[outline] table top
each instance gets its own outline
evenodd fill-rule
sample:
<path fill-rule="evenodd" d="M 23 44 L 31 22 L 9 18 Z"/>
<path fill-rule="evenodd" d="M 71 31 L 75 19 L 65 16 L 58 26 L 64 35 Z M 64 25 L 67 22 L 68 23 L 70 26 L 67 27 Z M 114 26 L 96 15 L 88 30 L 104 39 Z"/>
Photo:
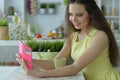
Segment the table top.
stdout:
<path fill-rule="evenodd" d="M 0 66 L 0 80 L 3 80 L 13 72 L 19 67 L 16 66 L 11 66 L 13 67 L 7 66 Z"/>
<path fill-rule="evenodd" d="M 78 75 L 74 76 L 60 77 L 44 78 L 35 78 L 30 76 L 26 76 L 22 68 L 20 67 L 13 67 L 5 66 L 3 67 L 4 66 L 0 67 L 0 73 L 1 71 L 0 75 L 0 77 L 1 75 L 0 80 L 85 80 L 83 74 Z"/>

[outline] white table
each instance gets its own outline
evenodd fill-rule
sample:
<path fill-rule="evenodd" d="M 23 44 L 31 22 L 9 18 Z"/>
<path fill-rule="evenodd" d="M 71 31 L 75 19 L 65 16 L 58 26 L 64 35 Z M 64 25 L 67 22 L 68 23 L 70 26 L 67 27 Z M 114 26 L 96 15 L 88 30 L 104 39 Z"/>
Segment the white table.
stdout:
<path fill-rule="evenodd" d="M 5 67 L 0 67 L 0 80 L 85 80 L 82 74 L 80 75 L 72 76 L 64 77 L 60 77 L 46 78 L 35 78 L 30 76 L 26 76 L 24 72 L 21 68 L 22 67 L 13 67 L 3 66 Z"/>
<path fill-rule="evenodd" d="M 0 66 L 0 80 L 5 80 L 5 78 L 9 76 L 9 74 L 10 76 L 12 72 L 13 74 L 14 70 L 15 72 L 18 67 L 16 66 L 12 67 L 8 66 Z"/>

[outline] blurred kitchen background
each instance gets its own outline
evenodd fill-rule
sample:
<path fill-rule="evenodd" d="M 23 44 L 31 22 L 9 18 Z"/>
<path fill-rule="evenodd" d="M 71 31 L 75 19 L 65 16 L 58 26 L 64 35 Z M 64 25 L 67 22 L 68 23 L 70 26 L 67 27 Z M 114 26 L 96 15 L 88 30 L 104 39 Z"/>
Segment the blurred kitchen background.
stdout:
<path fill-rule="evenodd" d="M 11 23 L 14 23 L 13 18 L 14 16 L 18 16 L 20 17 L 20 21 L 21 25 L 24 24 L 24 25 L 30 27 L 28 26 L 32 27 L 31 26 L 33 27 L 31 32 L 36 33 L 46 34 L 51 31 L 54 31 L 59 32 L 57 31 L 60 26 L 61 28 L 61 25 L 64 25 L 64 20 L 65 10 L 66 6 L 64 1 L 66 0 L 17 0 L 19 1 L 13 0 L 0 0 L 0 12 L 2 15 L 2 17 L 6 17 L 5 16 L 9 19 L 10 23 L 10 26 L 13 25 L 11 26 L 15 25 Z M 49 6 L 51 3 L 55 6 L 54 11 L 55 12 L 49 12 Z M 42 6 L 42 4 L 45 4 L 46 6 L 45 10 L 47 11 L 45 12 L 41 12 L 41 10 L 40 10 Z M 29 31 L 28 34 L 30 35 Z M 33 36 L 32 34 L 31 36 Z"/>
<path fill-rule="evenodd" d="M 27 29 L 23 29 L 26 30 L 28 35 L 33 37 L 36 33 L 39 33 L 43 35 L 47 35 L 48 33 L 53 31 L 54 32 L 58 34 L 58 32 L 64 34 L 64 26 L 65 21 L 64 20 L 66 5 L 66 0 L 21 0 L 17 1 L 13 0 L 0 0 L 0 11 L 1 17 L 6 17 L 9 21 L 9 32 L 14 30 L 13 28 L 15 27 L 14 23 L 15 23 L 14 17 L 18 16 L 17 17 L 17 23 L 21 25 L 19 26 L 25 26 L 23 27 Z M 115 35 L 118 40 L 118 34 L 120 31 L 120 27 L 119 29 L 120 23 L 120 10 L 119 5 L 120 1 L 118 0 L 113 0 L 109 1 L 105 0 L 96 0 L 97 3 L 100 8 L 105 16 L 106 16 L 108 22 L 111 27 L 111 28 L 115 34 Z M 51 2 L 54 7 L 54 11 L 52 10 L 54 12 L 51 12 L 50 7 Z M 63 28 L 63 31 L 60 30 L 62 30 Z M 14 32 L 13 34 L 15 34 Z"/>
<path fill-rule="evenodd" d="M 39 33 L 46 39 L 63 39 L 64 37 L 65 29 L 64 31 L 65 26 L 64 28 L 65 21 L 64 20 L 66 5 L 66 0 L 0 0 L 0 18 L 4 18 L 8 20 L 9 20 L 9 38 L 0 40 L 0 60 L 2 61 L 6 61 L 6 58 L 8 58 L 8 60 L 13 60 L 16 64 L 17 65 L 15 58 L 15 55 L 13 56 L 13 53 L 17 53 L 18 51 L 17 43 L 18 44 L 17 40 L 25 40 L 29 37 L 25 38 L 26 36 L 27 35 L 31 37 L 36 39 L 36 34 Z M 119 48 L 120 48 L 120 9 L 120 0 L 95 0 L 97 3 L 99 7 L 105 16 L 114 34 L 118 44 Z M 6 55 L 11 53 L 12 57 L 11 56 L 7 57 L 6 56 Z M 41 39 L 40 35 L 37 39 Z M 14 64 L 12 63 L 8 63 L 12 65 Z M 55 34 L 50 34 L 53 33 Z M 6 52 L 7 54 L 5 54 Z M 53 9 L 50 9 L 51 8 Z M 53 38 L 50 38 L 51 37 Z"/>

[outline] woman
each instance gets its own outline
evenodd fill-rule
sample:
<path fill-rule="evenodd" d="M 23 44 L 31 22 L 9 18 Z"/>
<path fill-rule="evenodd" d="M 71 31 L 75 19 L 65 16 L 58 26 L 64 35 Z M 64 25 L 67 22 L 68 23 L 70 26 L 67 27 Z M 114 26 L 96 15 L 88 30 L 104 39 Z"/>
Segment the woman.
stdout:
<path fill-rule="evenodd" d="M 115 39 L 111 30 L 107 22 L 102 13 L 96 4 L 94 0 L 68 0 L 68 4 L 66 10 L 66 27 L 67 25 L 66 37 L 64 45 L 62 49 L 59 53 L 55 58 L 61 58 L 63 57 L 67 59 L 71 56 L 74 61 L 74 63 L 57 69 L 54 68 L 54 64 L 53 61 L 37 60 L 33 60 L 33 70 L 29 70 L 26 66 L 26 62 L 22 60 L 21 62 L 19 59 L 19 55 L 17 55 L 19 63 L 22 65 L 27 75 L 33 76 L 36 77 L 50 77 L 57 76 L 55 77 L 62 76 L 67 76 L 79 74 L 79 72 L 82 72 L 84 75 L 86 80 L 120 80 L 120 76 L 119 73 L 112 67 L 118 65 L 118 49 Z M 45 70 L 38 71 L 35 65 L 39 66 L 40 69 L 44 69 Z"/>

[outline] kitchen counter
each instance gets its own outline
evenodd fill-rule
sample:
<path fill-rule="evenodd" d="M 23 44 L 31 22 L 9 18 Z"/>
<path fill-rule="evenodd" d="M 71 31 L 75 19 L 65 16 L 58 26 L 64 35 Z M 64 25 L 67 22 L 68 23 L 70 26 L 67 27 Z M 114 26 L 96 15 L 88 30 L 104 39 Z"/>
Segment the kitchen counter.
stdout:
<path fill-rule="evenodd" d="M 16 40 L 0 40 L 0 46 L 17 46 L 18 45 L 18 41 Z"/>
<path fill-rule="evenodd" d="M 0 73 L 1 71 L 0 75 L 0 77 L 1 75 L 0 80 L 85 80 L 82 74 L 74 76 L 60 77 L 44 78 L 35 78 L 30 76 L 26 76 L 22 68 L 21 70 L 21 67 L 15 67 L 3 66 L 5 67 L 1 66 L 0 67 Z"/>
<path fill-rule="evenodd" d="M 0 40 L 0 46 L 17 46 L 18 44 L 18 40 Z M 48 41 L 53 41 L 58 40 L 63 41 L 65 39 L 48 39 Z M 44 39 L 39 39 L 41 40 L 38 39 L 37 41 L 44 41 Z M 22 40 L 23 42 L 28 40 Z M 47 42 L 47 39 L 46 40 Z"/>
<path fill-rule="evenodd" d="M 0 46 L 17 46 L 18 44 L 18 40 L 0 40 Z M 120 39 L 119 39 L 117 40 L 116 40 L 119 45 L 120 43 Z M 41 41 L 43 40 L 39 40 L 37 41 Z M 53 41 L 55 40 L 50 40 Z M 57 38 L 57 40 L 58 40 L 58 39 Z"/>

